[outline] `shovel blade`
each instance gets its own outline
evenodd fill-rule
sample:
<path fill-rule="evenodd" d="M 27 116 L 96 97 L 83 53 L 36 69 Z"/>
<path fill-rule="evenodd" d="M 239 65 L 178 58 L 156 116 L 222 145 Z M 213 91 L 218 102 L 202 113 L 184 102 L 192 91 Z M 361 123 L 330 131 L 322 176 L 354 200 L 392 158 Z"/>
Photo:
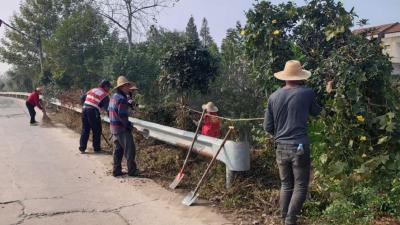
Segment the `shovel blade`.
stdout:
<path fill-rule="evenodd" d="M 183 204 L 187 206 L 191 206 L 196 200 L 198 196 L 198 194 L 195 194 L 194 191 L 192 191 L 183 199 L 182 204 Z"/>
<path fill-rule="evenodd" d="M 175 189 L 180 183 L 184 176 L 184 173 L 177 173 L 179 174 L 175 177 L 174 181 L 170 184 L 169 188 L 171 189 Z"/>

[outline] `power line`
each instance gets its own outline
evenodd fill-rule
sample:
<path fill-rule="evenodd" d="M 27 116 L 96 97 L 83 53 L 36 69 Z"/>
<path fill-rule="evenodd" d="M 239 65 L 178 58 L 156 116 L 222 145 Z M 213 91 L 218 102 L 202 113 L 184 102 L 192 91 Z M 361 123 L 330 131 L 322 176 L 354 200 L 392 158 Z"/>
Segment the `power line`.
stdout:
<path fill-rule="evenodd" d="M 20 30 L 5 22 L 4 20 L 0 19 L 0 28 L 3 23 L 6 27 L 7 27 L 30 39 L 34 41 L 35 41 L 36 46 L 38 49 L 40 64 L 41 71 L 41 75 L 43 75 L 44 70 L 43 63 L 43 52 L 41 38 L 39 34 L 37 38 L 36 38 L 29 35 Z"/>
<path fill-rule="evenodd" d="M 0 19 L 0 28 L 2 24 L 3 24 L 9 28 L 19 33 L 24 36 L 34 40 L 37 41 L 38 41 L 38 39 L 31 36 L 23 32 L 9 24 L 4 21 L 5 20 Z"/>

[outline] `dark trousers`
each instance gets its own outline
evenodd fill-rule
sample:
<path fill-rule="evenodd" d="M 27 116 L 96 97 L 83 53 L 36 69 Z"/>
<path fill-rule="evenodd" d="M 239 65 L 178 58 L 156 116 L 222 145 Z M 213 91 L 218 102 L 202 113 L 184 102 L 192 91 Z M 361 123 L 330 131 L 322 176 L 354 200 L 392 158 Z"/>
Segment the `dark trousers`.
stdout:
<path fill-rule="evenodd" d="M 298 151 L 297 149 L 298 145 L 291 145 L 277 144 L 276 158 L 279 169 L 279 173 L 281 182 L 280 199 L 280 205 L 283 221 L 284 219 L 286 225 L 291 225 L 296 224 L 298 216 L 300 215 L 307 193 L 309 181 L 311 164 L 310 155 L 310 150 L 309 145 L 304 145 L 304 151 Z"/>
<path fill-rule="evenodd" d="M 30 104 L 29 102 L 26 102 L 26 105 L 28 109 L 30 116 L 30 123 L 32 124 L 36 122 L 35 119 L 36 111 L 34 109 L 35 106 Z"/>
<path fill-rule="evenodd" d="M 82 115 L 81 114 L 82 124 L 82 130 L 80 140 L 80 145 L 79 150 L 81 151 L 85 151 L 87 147 L 87 143 L 89 138 L 90 132 L 92 129 L 93 139 L 93 147 L 94 151 L 100 151 L 101 149 L 101 139 L 102 127 L 100 114 L 97 108 L 83 108 Z"/>
<path fill-rule="evenodd" d="M 135 160 L 136 150 L 134 141 L 132 133 L 128 131 L 127 131 L 117 134 L 113 134 L 113 140 L 115 147 L 114 146 L 113 161 L 113 173 L 116 174 L 120 173 L 122 169 L 121 165 L 122 159 L 125 153 L 125 158 L 127 159 L 128 175 L 134 175 L 137 169 L 136 163 Z"/>

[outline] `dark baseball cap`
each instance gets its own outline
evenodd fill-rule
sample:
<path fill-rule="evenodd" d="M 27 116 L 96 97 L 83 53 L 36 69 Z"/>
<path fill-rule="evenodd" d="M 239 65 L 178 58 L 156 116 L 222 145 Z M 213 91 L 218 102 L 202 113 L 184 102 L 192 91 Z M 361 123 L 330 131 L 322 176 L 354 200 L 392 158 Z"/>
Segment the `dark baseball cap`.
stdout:
<path fill-rule="evenodd" d="M 111 88 L 112 86 L 111 82 L 107 80 L 103 80 L 101 81 L 99 86 L 105 88 Z"/>

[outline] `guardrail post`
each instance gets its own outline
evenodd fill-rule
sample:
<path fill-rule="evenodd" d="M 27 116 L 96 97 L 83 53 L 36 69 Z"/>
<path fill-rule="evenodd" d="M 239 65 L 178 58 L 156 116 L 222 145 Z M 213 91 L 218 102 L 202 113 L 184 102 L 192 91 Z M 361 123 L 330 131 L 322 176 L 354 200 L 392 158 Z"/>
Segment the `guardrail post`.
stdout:
<path fill-rule="evenodd" d="M 235 175 L 234 172 L 235 171 L 230 170 L 227 166 L 226 168 L 226 182 L 225 186 L 227 190 L 228 189 L 232 187 L 234 175 Z"/>

